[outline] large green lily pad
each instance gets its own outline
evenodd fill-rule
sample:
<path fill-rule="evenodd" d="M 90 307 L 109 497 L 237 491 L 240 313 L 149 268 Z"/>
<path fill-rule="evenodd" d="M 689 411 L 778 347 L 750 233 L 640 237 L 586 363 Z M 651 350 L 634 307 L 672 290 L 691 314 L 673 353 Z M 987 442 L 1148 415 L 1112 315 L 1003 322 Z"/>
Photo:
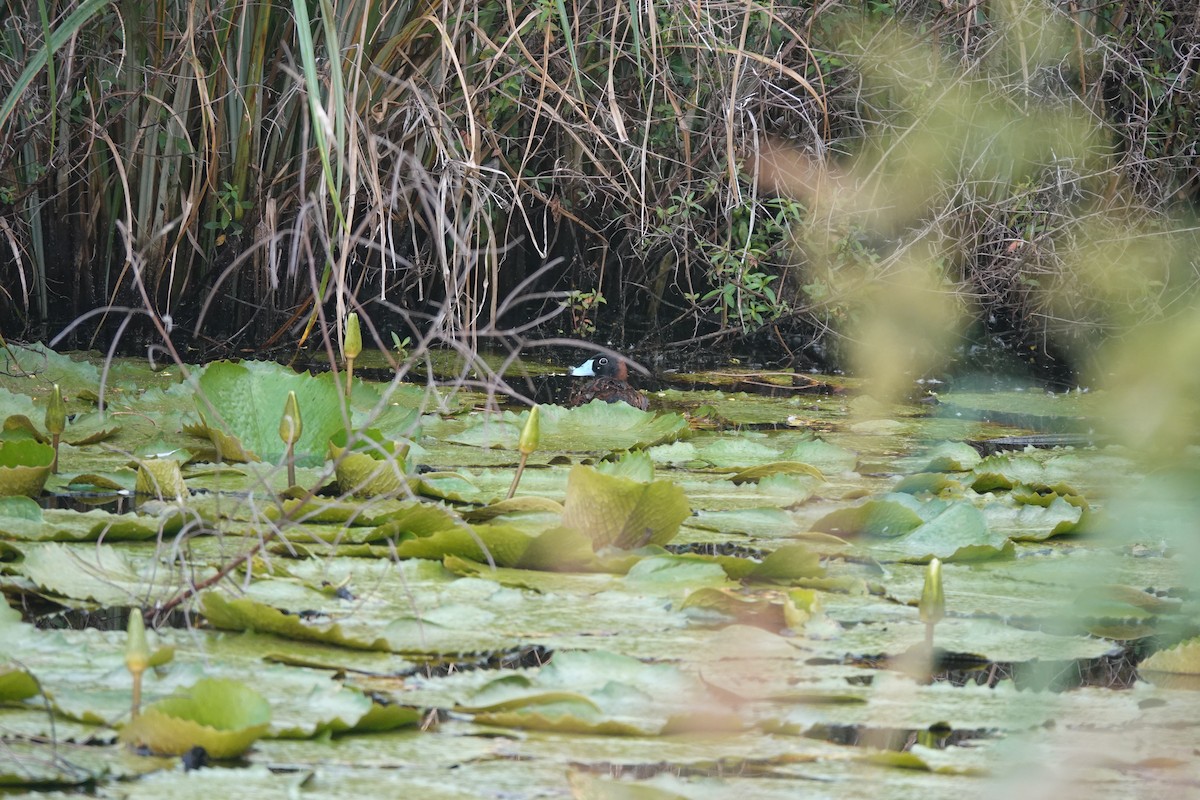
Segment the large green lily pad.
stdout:
<path fill-rule="evenodd" d="M 35 496 L 40 493 L 50 475 L 55 452 L 51 447 L 32 440 L 0 440 L 0 495 L 10 496 L 14 495 Z"/>
<path fill-rule="evenodd" d="M 314 376 L 307 373 L 297 373 L 270 362 L 223 362 L 210 363 L 197 377 L 198 408 L 205 422 L 188 430 L 210 437 L 220 453 L 234 460 L 246 460 L 247 453 L 270 462 L 280 462 L 285 452 L 285 446 L 279 435 L 279 425 L 289 391 L 296 391 L 303 427 L 302 434 L 295 447 L 297 463 L 307 466 L 319 464 L 326 458 L 329 438 L 346 427 L 342 394 L 331 373 Z"/>
<path fill-rule="evenodd" d="M 652 446 L 680 438 L 687 430 L 686 420 L 679 414 L 644 412 L 626 404 L 595 401 L 575 409 L 546 405 L 541 407 L 539 451 L 602 452 Z M 517 414 L 508 411 L 500 415 L 479 415 L 466 430 L 448 437 L 448 441 L 479 447 L 496 447 L 515 450 L 522 429 L 528 416 L 528 411 Z"/>
<path fill-rule="evenodd" d="M 222 759 L 241 755 L 269 729 L 270 707 L 262 696 L 244 684 L 226 679 L 203 679 L 179 695 L 162 700 L 148 707 L 122 730 L 122 740 L 142 744 L 154 752 L 167 755 L 181 755 L 196 747 L 203 747 L 210 757 Z"/>
<path fill-rule="evenodd" d="M 589 467 L 580 466 L 572 469 L 569 476 L 563 515 L 563 524 L 587 535 L 597 548 L 612 546 L 629 549 L 651 544 L 664 544 L 674 537 L 681 523 L 691 513 L 686 497 L 678 487 L 669 481 L 640 482 L 603 474 Z"/>
<path fill-rule="evenodd" d="M 502 677 L 482 687 L 459 709 L 473 714 L 478 721 L 508 727 L 601 734 L 655 734 L 694 728 L 736 730 L 743 725 L 702 683 L 669 664 L 647 665 L 635 659 L 603 651 L 581 652 L 559 652 L 550 663 L 533 676 L 515 675 Z"/>

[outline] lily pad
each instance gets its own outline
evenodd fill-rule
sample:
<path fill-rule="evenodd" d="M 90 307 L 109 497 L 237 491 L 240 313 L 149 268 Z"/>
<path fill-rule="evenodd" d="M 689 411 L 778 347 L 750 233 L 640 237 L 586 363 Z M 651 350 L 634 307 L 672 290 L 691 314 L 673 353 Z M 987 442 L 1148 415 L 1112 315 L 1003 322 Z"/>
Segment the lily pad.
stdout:
<path fill-rule="evenodd" d="M 18 701 L 35 696 L 40 692 L 38 682 L 28 671 L 12 663 L 0 664 L 0 702 L 4 703 Z"/>
<path fill-rule="evenodd" d="M 648 594 L 686 594 L 689 590 L 702 587 L 720 587 L 728 584 L 727 575 L 720 565 L 702 557 L 691 556 L 662 555 L 643 558 L 631 567 L 625 577 L 626 584 Z"/>
<path fill-rule="evenodd" d="M 753 438 L 756 434 L 735 436 L 723 435 L 715 439 L 707 438 L 703 441 L 684 441 L 653 447 L 649 452 L 656 463 L 700 469 L 711 468 L 735 471 L 780 460 L 781 456 L 779 450 Z"/>
<path fill-rule="evenodd" d="M 161 500 L 180 500 L 191 495 L 183 478 L 180 462 L 169 458 L 154 458 L 144 460 L 139 463 L 135 487 L 137 493 L 151 496 Z"/>
<path fill-rule="evenodd" d="M 944 492 L 957 490 L 961 493 L 962 486 L 960 482 L 941 472 L 924 472 L 906 477 L 893 487 L 894 492 L 913 494 L 938 494 Z"/>
<path fill-rule="evenodd" d="M 907 495 L 891 495 L 886 499 L 870 500 L 853 507 L 837 510 L 821 518 L 813 524 L 813 530 L 831 533 L 844 537 L 863 534 L 875 536 L 898 536 L 913 530 L 922 524 L 924 520 L 918 510 L 921 506 L 914 500 L 910 502 Z"/>
<path fill-rule="evenodd" d="M 160 701 L 147 708 L 121 731 L 122 741 L 143 744 L 155 752 L 168 755 L 181 755 L 198 746 L 203 747 L 211 757 L 219 759 L 232 758 L 242 754 L 270 728 L 270 707 L 262 696 L 240 682 L 227 679 L 205 679 L 198 682 L 183 694 Z"/>
<path fill-rule="evenodd" d="M 1187 676 L 1192 679 L 1192 688 L 1200 687 L 1200 638 L 1193 638 L 1170 649 L 1157 652 L 1145 659 L 1139 666 L 1139 671 L 1156 683 L 1165 684 L 1161 677 L 1153 673 L 1168 673 L 1174 675 Z"/>
<path fill-rule="evenodd" d="M 510 526 L 484 524 L 473 526 L 462 524 L 456 527 L 447 528 L 423 536 L 402 539 L 395 544 L 397 556 L 408 558 L 423 558 L 441 560 L 447 556 L 455 556 L 479 562 L 492 563 L 498 566 L 510 567 L 519 565 L 534 537 Z"/>
<path fill-rule="evenodd" d="M 0 495 L 14 495 L 35 496 L 39 494 L 50 476 L 54 455 L 53 447 L 30 440 L 10 440 L 0 442 Z"/>
<path fill-rule="evenodd" d="M 1052 537 L 1077 532 L 1084 518 L 1085 510 L 1081 505 L 1052 493 L 1047 496 L 1037 496 L 1045 500 L 1044 504 L 1028 504 L 1017 502 L 1015 498 L 1011 498 L 1013 502 L 990 502 L 982 509 L 991 530 L 1002 532 L 1015 541 L 1042 541 Z M 1070 499 L 1080 499 L 1069 495 Z"/>
<path fill-rule="evenodd" d="M 820 438 L 802 440 L 784 454 L 784 460 L 803 462 L 816 468 L 825 474 L 836 474 L 854 469 L 859 458 L 855 452 L 827 442 Z"/>
<path fill-rule="evenodd" d="M 919 470 L 929 472 L 956 472 L 970 470 L 980 463 L 982 459 L 977 451 L 972 447 L 962 442 L 943 442 L 922 455 L 923 463 Z"/>
<path fill-rule="evenodd" d="M 689 479 L 685 477 L 677 482 L 685 491 L 693 508 L 699 510 L 723 511 L 737 509 L 772 508 L 778 510 L 799 507 L 809 500 L 821 486 L 823 482 L 806 474 L 790 474 L 783 473 L 764 476 L 755 483 L 736 484 L 726 479 L 711 479 L 708 475 Z"/>
<path fill-rule="evenodd" d="M 570 409 L 552 405 L 541 405 L 539 451 L 586 452 L 604 452 L 650 446 L 677 439 L 688 430 L 686 421 L 680 414 L 644 412 L 626 404 L 594 401 L 586 405 Z M 506 411 L 501 415 L 482 415 L 469 427 L 460 433 L 447 437 L 449 441 L 479 447 L 498 447 L 515 450 L 529 411 L 518 414 Z"/>
<path fill-rule="evenodd" d="M 208 621 L 216 627 L 235 630 L 245 630 L 271 633 L 289 638 L 330 643 L 353 648 L 372 650 L 389 650 L 390 644 L 386 637 L 365 638 L 343 631 L 342 626 L 335 622 L 312 622 L 262 602 L 247 598 L 228 598 L 220 592 L 208 591 L 201 596 L 201 609 Z"/>
<path fill-rule="evenodd" d="M 277 463 L 283 459 L 286 447 L 279 435 L 279 426 L 289 391 L 296 392 L 303 424 L 302 433 L 295 446 L 296 464 L 309 467 L 322 463 L 326 457 L 328 442 L 333 435 L 345 428 L 341 392 L 331 372 L 316 376 L 296 372 L 271 362 L 223 362 L 210 363 L 199 375 L 198 386 L 202 399 L 197 402 L 204 420 L 212 416 L 212 421 L 189 429 L 208 436 L 227 459 L 251 453 L 258 458 Z"/>
<path fill-rule="evenodd" d="M 736 425 L 784 424 L 793 416 L 802 415 L 816 419 L 844 416 L 844 402 L 839 398 L 804 395 L 776 398 L 742 392 L 698 391 L 683 392 L 676 390 L 668 390 L 659 394 L 665 401 L 690 407 L 707 406 L 710 414 L 720 420 Z"/>
<path fill-rule="evenodd" d="M 997 392 L 948 392 L 939 394 L 940 403 L 938 407 L 940 414 L 991 420 L 1039 431 L 1062 431 L 1075 430 L 1087 427 L 1086 416 L 1099 416 L 1101 405 L 1096 395 L 1074 392 L 1055 394 L 1037 390 Z"/>
<path fill-rule="evenodd" d="M 765 477 L 780 475 L 796 475 L 809 477 L 824 481 L 824 475 L 816 468 L 802 462 L 781 461 L 757 466 L 737 472 L 729 477 L 730 481 L 736 484 L 757 481 Z"/>
<path fill-rule="evenodd" d="M 710 469 L 740 472 L 778 462 L 800 462 L 811 468 L 818 477 L 824 472 L 839 473 L 852 469 L 857 461 L 857 454 L 819 439 L 802 438 L 788 449 L 781 448 L 794 438 L 782 436 L 771 438 L 756 432 L 741 432 L 736 434 L 725 433 L 701 435 L 694 440 L 653 447 L 649 452 L 656 463 L 696 469 Z"/>
<path fill-rule="evenodd" d="M 797 579 L 823 576 L 825 572 L 816 553 L 799 544 L 793 544 L 782 546 L 769 554 L 744 577 L 755 582 L 767 582 L 788 585 L 793 584 Z"/>
<path fill-rule="evenodd" d="M 96 413 L 80 413 L 71 419 L 62 437 L 62 441 L 71 445 L 78 447 L 111 439 L 121 431 L 121 426 L 116 424 L 113 415 Z"/>
<path fill-rule="evenodd" d="M 563 516 L 564 525 L 586 534 L 597 548 L 612 546 L 629 549 L 651 544 L 664 544 L 674 537 L 683 521 L 691 514 L 687 499 L 682 490 L 670 481 L 639 482 L 623 478 L 604 475 L 589 466 L 575 466 L 569 474 Z"/>
<path fill-rule="evenodd" d="M 120 430 L 120 426 L 113 424 L 111 416 L 94 413 L 83 413 L 72 417 L 61 438 L 62 442 L 78 447 L 103 441 L 110 438 Z M 26 415 L 19 414 L 8 416 L 4 423 L 4 430 L 9 431 L 23 431 L 42 443 L 50 443 L 51 436 L 43 432 L 42 428 Z"/>
<path fill-rule="evenodd" d="M 1005 455 L 995 455 L 982 460 L 973 470 L 974 479 L 971 484 L 971 488 L 980 493 L 996 490 L 1010 490 L 1019 486 L 1024 486 L 1038 490 L 1052 491 L 1062 495 L 1078 493 L 1063 475 L 1048 471 L 1046 467 L 1033 457 L 1024 455 L 1013 456 Z"/>
<path fill-rule="evenodd" d="M 905 558 L 924 562 L 936 557 L 945 561 L 970 561 L 1012 555 L 1013 546 L 1006 536 L 990 530 L 983 514 L 974 506 L 963 501 L 952 504 L 936 516 L 906 534 L 890 540 L 883 552 L 900 551 Z"/>
<path fill-rule="evenodd" d="M 25 545 L 25 557 L 19 566 L 20 571 L 44 594 L 60 600 L 68 599 L 107 606 L 136 606 L 146 602 L 163 601 L 180 590 L 180 577 L 156 565 L 152 566 L 128 552 L 107 544 L 70 546 L 63 543 Z M 199 580 L 210 570 L 204 569 L 191 575 L 192 579 Z"/>
<path fill-rule="evenodd" d="M 502 516 L 518 514 L 548 513 L 559 517 L 563 509 L 561 504 L 551 499 L 537 496 L 517 496 L 510 499 L 503 500 L 484 506 L 463 512 L 463 518 L 472 522 L 486 521 Z"/>
<path fill-rule="evenodd" d="M 99 509 L 82 512 L 53 509 L 42 510 L 32 500 L 25 499 L 34 506 L 24 505 L 0 504 L 0 534 L 18 541 L 59 541 L 64 542 L 105 540 L 109 542 L 150 540 L 162 535 L 171 535 L 178 532 L 184 523 L 184 513 L 177 507 L 160 517 L 129 513 L 115 514 Z"/>
<path fill-rule="evenodd" d="M 643 451 L 631 451 L 623 453 L 616 461 L 602 461 L 596 464 L 596 469 L 603 474 L 626 478 L 641 482 L 649 482 L 653 480 L 655 475 L 654 464 L 649 454 Z"/>
<path fill-rule="evenodd" d="M 533 676 L 517 675 L 503 676 L 483 686 L 459 709 L 488 724 L 542 730 L 585 732 L 596 734 L 660 734 L 688 728 L 703 717 L 708 729 L 734 730 L 743 726 L 733 714 L 720 708 L 719 702 L 701 682 L 669 664 L 649 665 L 628 657 L 601 651 L 580 652 L 563 651 Z"/>
<path fill-rule="evenodd" d="M 342 492 L 361 498 L 369 498 L 381 496 L 396 496 L 405 494 L 409 488 L 403 461 L 377 459 L 364 453 L 346 453 L 338 461 L 335 468 L 338 485 Z"/>

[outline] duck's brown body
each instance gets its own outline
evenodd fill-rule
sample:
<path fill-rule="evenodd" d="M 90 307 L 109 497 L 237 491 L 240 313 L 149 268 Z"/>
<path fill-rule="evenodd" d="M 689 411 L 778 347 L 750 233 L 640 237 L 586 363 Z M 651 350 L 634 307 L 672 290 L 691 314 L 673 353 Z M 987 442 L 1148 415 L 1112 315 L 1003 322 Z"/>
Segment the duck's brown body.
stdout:
<path fill-rule="evenodd" d="M 573 406 L 583 405 L 597 399 L 610 403 L 624 402 L 644 411 L 648 409 L 648 398 L 628 384 L 628 367 L 622 359 L 601 355 L 589 360 L 572 370 L 571 375 L 579 377 L 594 377 L 594 379 L 576 388 L 570 396 L 569 404 Z"/>

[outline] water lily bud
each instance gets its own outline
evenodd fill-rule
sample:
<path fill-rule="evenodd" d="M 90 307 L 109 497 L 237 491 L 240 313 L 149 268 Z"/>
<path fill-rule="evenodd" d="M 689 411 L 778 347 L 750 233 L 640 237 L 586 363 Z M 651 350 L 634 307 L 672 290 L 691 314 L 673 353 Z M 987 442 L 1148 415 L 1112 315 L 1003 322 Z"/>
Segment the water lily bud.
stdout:
<path fill-rule="evenodd" d="M 288 445 L 294 445 L 302 435 L 302 420 L 295 391 L 289 391 L 280 425 L 278 430 L 281 440 Z"/>
<path fill-rule="evenodd" d="M 125 662 L 129 671 L 136 676 L 141 674 L 149 667 L 151 654 L 147 639 L 143 617 L 140 609 L 135 608 L 131 611 L 127 627 L 127 643 L 125 653 Z"/>
<path fill-rule="evenodd" d="M 356 313 L 352 312 L 347 316 L 345 334 L 343 344 L 343 354 L 348 359 L 355 359 L 362 352 L 362 341 L 359 321 Z"/>
<path fill-rule="evenodd" d="M 939 559 L 935 558 L 930 561 L 927 570 L 919 607 L 921 620 L 929 625 L 935 624 L 945 616 L 945 603 L 941 571 L 941 564 Z"/>
<path fill-rule="evenodd" d="M 55 384 L 45 412 L 45 425 L 48 433 L 55 435 L 60 435 L 65 431 L 66 423 L 66 411 L 59 384 Z"/>
<path fill-rule="evenodd" d="M 540 436 L 539 405 L 534 405 L 531 409 L 519 439 L 519 452 L 526 456 L 530 455 L 538 448 Z"/>

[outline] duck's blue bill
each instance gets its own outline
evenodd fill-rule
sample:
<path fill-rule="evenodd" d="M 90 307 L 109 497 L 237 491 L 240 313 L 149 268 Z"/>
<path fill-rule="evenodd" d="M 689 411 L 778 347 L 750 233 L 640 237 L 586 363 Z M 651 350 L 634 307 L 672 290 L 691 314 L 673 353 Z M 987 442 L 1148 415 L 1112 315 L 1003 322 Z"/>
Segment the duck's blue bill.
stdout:
<path fill-rule="evenodd" d="M 582 364 L 573 368 L 570 374 L 576 377 L 582 377 L 593 376 L 596 374 L 594 370 L 594 364 L 595 358 L 586 361 Z"/>

